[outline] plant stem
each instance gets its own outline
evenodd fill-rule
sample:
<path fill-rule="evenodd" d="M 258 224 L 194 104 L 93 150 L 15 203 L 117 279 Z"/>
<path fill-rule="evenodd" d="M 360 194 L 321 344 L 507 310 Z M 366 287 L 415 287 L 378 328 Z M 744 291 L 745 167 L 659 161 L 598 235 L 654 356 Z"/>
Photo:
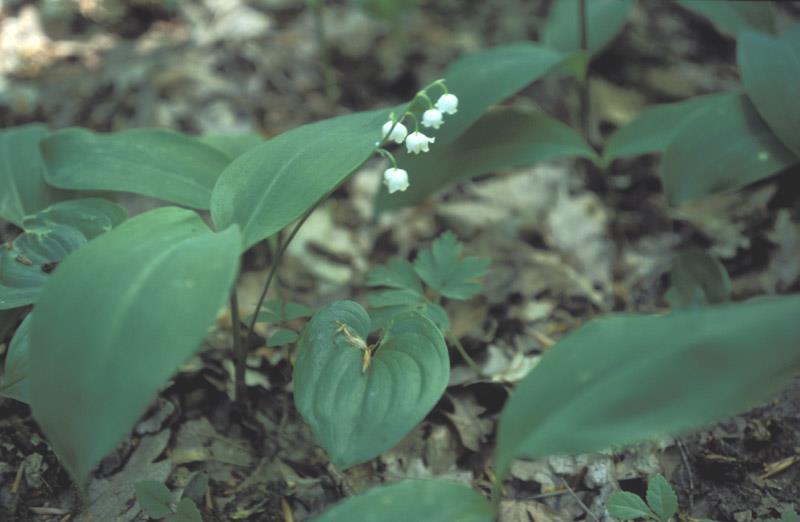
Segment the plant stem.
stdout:
<path fill-rule="evenodd" d="M 331 62 L 331 58 L 330 47 L 327 40 L 324 19 L 324 8 L 323 4 L 325 0 L 315 0 L 310 3 L 314 26 L 314 34 L 319 53 L 323 78 L 325 95 L 331 105 L 335 105 L 338 100 L 339 92 L 336 84 L 334 71 Z"/>
<path fill-rule="evenodd" d="M 247 355 L 242 342 L 241 329 L 241 324 L 236 289 L 234 288 L 230 297 L 230 304 L 232 323 L 233 346 L 235 366 L 235 378 L 234 401 L 244 404 L 246 392 L 245 376 L 246 364 L 246 357 Z"/>
<path fill-rule="evenodd" d="M 252 317 L 250 321 L 245 339 L 245 346 L 249 346 L 253 335 L 258 313 L 264 302 L 271 284 L 283 255 L 291 242 L 294 238 L 299 230 L 311 214 L 326 197 L 324 197 L 312 206 L 301 218 L 297 223 L 285 241 L 279 244 L 266 281 L 261 294 L 257 303 Z"/>
<path fill-rule="evenodd" d="M 580 47 L 587 54 L 587 58 L 586 70 L 580 86 L 580 123 L 581 129 L 587 142 L 591 142 L 590 131 L 590 101 L 589 80 L 588 33 L 587 4 L 586 0 L 579 0 Z"/>
<path fill-rule="evenodd" d="M 447 340 L 455 347 L 465 361 L 474 371 L 480 375 L 482 372 L 479 365 L 474 360 L 466 351 L 459 339 L 454 335 L 450 331 L 446 335 Z"/>

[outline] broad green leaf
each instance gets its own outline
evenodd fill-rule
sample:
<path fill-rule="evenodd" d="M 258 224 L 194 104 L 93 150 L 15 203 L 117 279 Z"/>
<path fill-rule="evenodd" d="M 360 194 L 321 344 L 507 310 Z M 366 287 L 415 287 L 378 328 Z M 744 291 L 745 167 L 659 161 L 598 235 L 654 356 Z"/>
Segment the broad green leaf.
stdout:
<path fill-rule="evenodd" d="M 160 519 L 165 517 L 173 512 L 171 506 L 173 500 L 171 492 L 163 483 L 150 480 L 136 482 L 134 486 L 136 495 L 137 502 L 142 510 L 149 518 Z"/>
<path fill-rule="evenodd" d="M 45 183 L 44 174 L 45 169 L 38 142 L 48 134 L 46 126 L 41 124 L 30 124 L 0 131 L 0 218 L 21 227 L 24 216 L 37 212 L 54 202 L 68 197 L 68 193 L 53 188 Z"/>
<path fill-rule="evenodd" d="M 16 238 L 9 248 L 0 248 L 0 309 L 10 309 L 34 303 L 51 273 L 66 256 L 97 236 L 113 228 L 126 218 L 125 210 L 114 203 L 100 198 L 87 198 L 57 203 L 36 214 L 25 218 L 22 225 L 25 232 Z"/>
<path fill-rule="evenodd" d="M 689 308 L 711 304 L 720 304 L 730 300 L 731 284 L 727 272 L 720 261 L 708 254 L 705 250 L 698 248 L 689 248 L 677 254 L 673 260 L 670 278 L 670 288 L 667 292 L 666 297 L 672 308 Z"/>
<path fill-rule="evenodd" d="M 182 498 L 177 506 L 175 513 L 166 517 L 165 522 L 203 522 L 202 515 L 192 500 L 188 498 Z"/>
<path fill-rule="evenodd" d="M 31 328 L 30 394 L 33 413 L 58 457 L 78 484 L 82 485 L 97 462 L 125 436 L 165 382 L 201 343 L 231 288 L 237 270 L 241 239 L 236 227 L 213 234 L 196 212 L 166 206 L 140 215 L 99 237 L 64 260 L 47 284 L 38 301 Z"/>
<path fill-rule="evenodd" d="M 443 333 L 449 331 L 450 327 L 447 312 L 440 306 L 429 301 L 419 294 L 414 300 L 409 296 L 387 296 L 381 295 L 383 292 L 375 292 L 367 295 L 368 304 L 372 307 L 369 313 L 373 328 L 377 330 L 384 329 L 399 315 L 414 311 L 432 321 Z M 391 300 L 395 300 L 395 304 L 390 304 Z"/>
<path fill-rule="evenodd" d="M 737 47 L 738 63 L 745 90 L 758 111 L 769 127 L 787 148 L 800 157 L 800 99 L 797 95 L 797 87 L 800 83 L 800 24 L 778 37 L 750 31 L 744 31 L 738 36 Z"/>
<path fill-rule="evenodd" d="M 240 226 L 244 239 L 242 248 L 246 249 L 261 240 L 271 236 L 299 217 L 342 182 L 374 153 L 377 141 L 381 138 L 381 127 L 388 118 L 388 109 L 373 112 L 359 113 L 326 120 L 294 129 L 267 141 L 234 160 L 223 172 L 212 194 L 211 211 L 214 222 L 219 230 L 235 224 Z"/>
<path fill-rule="evenodd" d="M 436 142 L 431 146 L 431 150 L 442 147 L 453 141 L 482 117 L 486 110 L 526 87 L 563 63 L 568 55 L 528 42 L 523 42 L 501 46 L 477 53 L 466 55 L 448 67 L 443 76 L 449 90 L 459 98 L 458 112 L 452 116 L 447 115 L 443 126 L 437 131 L 425 131 L 436 137 Z M 407 155 L 399 151 L 397 159 L 402 166 Z M 432 89 L 429 93 L 434 102 L 439 94 Z"/>
<path fill-rule="evenodd" d="M 208 209 L 212 190 L 219 176 L 230 160 L 225 153 L 192 137 L 164 129 L 133 129 L 115 133 L 96 133 L 80 128 L 69 128 L 51 134 L 40 143 L 46 166 L 45 176 L 48 183 L 59 188 L 82 190 L 103 190 L 136 193 L 194 208 Z"/>
<path fill-rule="evenodd" d="M 523 111 L 515 109 L 499 109 L 488 113 L 455 141 L 449 145 L 436 142 L 428 153 L 417 156 L 400 154 L 398 158 L 400 166 L 408 171 L 411 185 L 406 191 L 389 195 L 384 189 L 378 195 L 378 209 L 390 210 L 418 203 L 436 191 L 458 182 L 501 169 L 530 165 L 540 162 L 566 157 L 583 157 L 595 159 L 595 153 L 576 131 L 540 112 Z"/>
<path fill-rule="evenodd" d="M 503 476 L 514 458 L 521 456 L 536 458 L 550 455 L 585 453 L 639 441 L 657 435 L 691 429 L 734 414 L 769 398 L 800 373 L 800 327 L 796 319 L 800 313 L 800 295 L 676 312 L 661 316 L 621 315 L 593 320 L 567 336 L 545 354 L 538 365 L 520 382 L 501 415 L 498 436 L 498 475 Z"/>
<path fill-rule="evenodd" d="M 219 150 L 225 153 L 229 158 L 234 159 L 263 143 L 265 139 L 262 135 L 252 132 L 227 134 L 217 133 L 211 133 L 200 136 L 198 140 Z"/>
<path fill-rule="evenodd" d="M 17 329 L 6 353 L 4 372 L 0 381 L 0 395 L 26 403 L 30 402 L 29 384 L 28 380 L 30 355 L 30 325 L 33 314 L 29 314 Z"/>
<path fill-rule="evenodd" d="M 267 344 L 268 347 L 277 347 L 286 345 L 294 342 L 298 339 L 298 335 L 295 331 L 287 329 L 278 329 L 271 335 Z"/>
<path fill-rule="evenodd" d="M 597 53 L 619 34 L 626 22 L 633 0 L 592 0 L 586 2 L 588 49 L 590 54 Z M 571 52 L 580 50 L 580 21 L 579 0 L 556 0 L 552 5 L 548 18 L 542 30 L 542 42 L 549 47 L 564 52 Z"/>
<path fill-rule="evenodd" d="M 484 497 L 466 486 L 442 480 L 422 479 L 424 480 L 406 480 L 391 485 L 377 487 L 359 495 L 345 499 L 314 520 L 314 522 L 407 522 L 411 521 L 440 522 L 450 521 L 467 522 L 493 522 L 495 518 L 491 505 Z"/>
<path fill-rule="evenodd" d="M 367 276 L 367 285 L 374 287 L 383 286 L 396 289 L 407 290 L 416 294 L 422 295 L 422 287 L 419 279 L 411 263 L 403 259 L 391 258 L 386 265 L 377 266 L 371 269 Z"/>
<path fill-rule="evenodd" d="M 681 128 L 664 154 L 661 176 L 667 199 L 671 205 L 679 205 L 714 193 L 736 189 L 774 174 L 800 161 L 771 132 L 745 95 L 731 95 L 721 98 L 711 105 L 695 112 Z"/>
<path fill-rule="evenodd" d="M 649 479 L 646 495 L 648 504 L 661 521 L 666 522 L 678 512 L 678 502 L 676 494 L 666 479 L 661 474 L 657 474 Z"/>
<path fill-rule="evenodd" d="M 775 13 L 769 1 L 757 0 L 742 0 L 730 1 L 708 0 L 678 0 L 679 4 L 685 8 L 698 13 L 707 18 L 719 29 L 734 36 L 742 30 L 749 28 L 770 32 L 774 32 L 775 20 Z"/>
<path fill-rule="evenodd" d="M 774 522 L 800 522 L 800 516 L 793 508 L 789 508 L 781 513 L 781 519 L 769 519 L 769 521 Z"/>
<path fill-rule="evenodd" d="M 634 120 L 617 130 L 608 140 L 603 151 L 603 159 L 606 164 L 615 159 L 650 153 L 663 153 L 670 145 L 684 123 L 698 110 L 712 105 L 722 98 L 730 96 L 730 94 L 712 94 L 692 98 L 685 101 L 655 105 L 647 108 L 638 115 Z"/>
<path fill-rule="evenodd" d="M 398 443 L 434 406 L 445 390 L 449 377 L 449 357 L 442 335 L 432 322 L 416 313 L 408 313 L 397 316 L 385 331 L 371 358 L 365 359 L 366 340 L 371 331 L 370 318 L 361 306 L 351 301 L 337 301 L 317 312 L 303 331 L 299 344 L 294 372 L 295 405 L 309 424 L 316 438 L 338 468 L 344 469 L 369 460 Z"/>
<path fill-rule="evenodd" d="M 490 263 L 490 259 L 473 256 L 462 257 L 463 246 L 452 232 L 444 233 L 432 243 L 431 248 L 421 251 L 415 260 L 414 265 L 415 270 L 424 282 L 445 297 L 453 299 L 468 299 L 480 292 L 481 288 L 478 280 L 485 275 Z"/>
<path fill-rule="evenodd" d="M 631 520 L 640 518 L 651 519 L 657 519 L 644 501 L 638 495 L 628 492 L 615 492 L 608 498 L 607 508 L 610 515 L 615 518 L 621 520 Z"/>
<path fill-rule="evenodd" d="M 290 321 L 296 319 L 309 317 L 313 314 L 313 310 L 300 303 L 283 301 L 275 299 L 266 301 L 257 315 L 257 322 L 276 323 L 280 323 Z M 251 316 L 248 321 L 253 317 Z"/>

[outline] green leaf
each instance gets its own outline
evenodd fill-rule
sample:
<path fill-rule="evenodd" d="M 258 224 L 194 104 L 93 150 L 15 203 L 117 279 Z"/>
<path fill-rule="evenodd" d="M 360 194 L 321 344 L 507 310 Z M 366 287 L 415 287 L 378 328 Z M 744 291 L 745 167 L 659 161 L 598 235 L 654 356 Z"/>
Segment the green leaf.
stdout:
<path fill-rule="evenodd" d="M 166 522 L 203 522 L 202 515 L 193 501 L 188 498 L 182 498 L 178 504 L 175 513 L 166 517 Z"/>
<path fill-rule="evenodd" d="M 482 117 L 487 109 L 518 92 L 563 63 L 568 55 L 528 42 L 523 42 L 498 47 L 465 56 L 455 62 L 447 68 L 443 76 L 450 91 L 459 97 L 458 113 L 447 117 L 445 123 L 439 130 L 430 133 L 437 138 L 430 151 L 444 146 L 453 141 Z M 402 166 L 407 154 L 399 151 L 396 156 Z M 438 94 L 432 90 L 429 94 L 435 102 Z"/>
<path fill-rule="evenodd" d="M 737 45 L 738 62 L 742 80 L 747 93 L 754 105 L 769 127 L 787 148 L 800 157 L 800 100 L 797 94 L 797 87 L 800 83 L 800 24 L 776 38 L 765 34 L 749 31 L 744 31 L 739 35 Z"/>
<path fill-rule="evenodd" d="M 26 215 L 34 213 L 59 200 L 66 198 L 69 194 L 46 185 L 44 178 L 45 169 L 38 142 L 48 134 L 46 126 L 41 124 L 31 124 L 0 131 L 0 218 L 8 221 L 18 226 L 22 226 L 23 219 Z"/>
<path fill-rule="evenodd" d="M 282 323 L 296 319 L 309 317 L 313 314 L 313 310 L 300 303 L 292 302 L 287 302 L 275 299 L 266 301 L 257 315 L 257 322 L 274 323 Z M 252 320 L 252 315 L 248 320 Z"/>
<path fill-rule="evenodd" d="M 649 506 L 662 522 L 666 522 L 678 512 L 678 502 L 676 494 L 666 479 L 661 474 L 656 474 L 649 479 L 647 491 L 646 495 Z"/>
<path fill-rule="evenodd" d="M 406 191 L 389 195 L 384 189 L 378 195 L 378 209 L 391 210 L 418 203 L 434 192 L 454 183 L 498 170 L 529 165 L 544 161 L 573 156 L 595 159 L 595 153 L 576 131 L 542 113 L 505 108 L 489 112 L 455 141 L 449 144 L 441 144 L 437 141 L 428 153 L 416 156 L 400 153 L 397 158 L 400 166 L 409 172 L 410 186 Z M 448 122 L 441 129 L 447 128 Z"/>
<path fill-rule="evenodd" d="M 259 145 L 264 143 L 265 139 L 262 135 L 252 132 L 228 134 L 213 133 L 205 134 L 199 137 L 198 140 L 219 150 L 226 154 L 231 160 L 240 156 Z"/>
<path fill-rule="evenodd" d="M 299 127 L 269 140 L 237 158 L 224 170 L 212 194 L 211 213 L 215 224 L 219 230 L 238 223 L 244 236 L 243 248 L 246 249 L 261 240 L 271 236 L 299 217 L 342 182 L 374 153 L 377 141 L 381 138 L 381 128 L 389 116 L 389 109 L 338 117 Z"/>
<path fill-rule="evenodd" d="M 297 340 L 299 336 L 295 331 L 287 329 L 278 329 L 271 335 L 267 344 L 268 347 L 276 347 L 283 346 L 288 344 L 293 343 Z"/>
<path fill-rule="evenodd" d="M 619 129 L 608 139 L 603 152 L 603 159 L 606 164 L 615 159 L 650 153 L 663 153 L 672 142 L 682 126 L 696 111 L 712 105 L 730 94 L 712 94 L 710 95 L 698 96 L 685 101 L 655 105 L 645 109 L 632 121 Z"/>
<path fill-rule="evenodd" d="M 449 379 L 449 360 L 446 346 L 439 330 L 432 322 L 415 313 L 408 313 L 398 316 L 387 329 L 364 371 L 366 340 L 370 332 L 370 318 L 361 306 L 351 301 L 337 301 L 317 312 L 303 331 L 299 344 L 294 374 L 295 403 L 299 411 L 309 424 L 316 438 L 338 468 L 344 469 L 366 461 L 393 447 L 430 411 L 443 394 Z"/>
<path fill-rule="evenodd" d="M 797 157 L 784 147 L 765 124 L 745 95 L 731 95 L 719 99 L 716 103 L 699 110 L 683 125 L 665 153 L 662 166 L 662 182 L 670 205 L 678 205 L 715 193 L 736 189 L 774 174 L 800 161 Z"/>
<path fill-rule="evenodd" d="M 51 273 L 64 258 L 95 237 L 113 228 L 127 217 L 123 208 L 107 200 L 96 198 L 87 198 L 57 203 L 34 215 L 26 217 L 23 222 L 25 233 L 17 237 L 9 248 L 0 248 L 0 309 L 10 309 L 34 303 Z"/>
<path fill-rule="evenodd" d="M 696 12 L 707 18 L 719 29 L 730 34 L 735 35 L 744 29 L 750 28 L 774 33 L 775 21 L 775 13 L 770 3 L 762 0 L 742 0 L 730 1 L 708 0 L 678 0 L 679 4 L 686 9 Z"/>
<path fill-rule="evenodd" d="M 69 128 L 51 134 L 41 143 L 46 169 L 45 175 L 48 183 L 59 188 L 82 190 L 104 190 L 136 193 L 198 209 L 208 209 L 212 190 L 220 174 L 231 160 L 226 154 L 189 136 L 163 129 L 133 129 L 115 133 L 96 133 L 80 128 Z"/>
<path fill-rule="evenodd" d="M 14 335 L 8 349 L 5 360 L 4 374 L 0 380 L 0 395 L 26 403 L 30 402 L 29 384 L 28 380 L 30 355 L 30 325 L 33 314 L 29 314 L 20 325 Z"/>
<path fill-rule="evenodd" d="M 501 415 L 498 436 L 498 475 L 503 476 L 514 458 L 525 455 L 534 458 L 557 454 L 586 453 L 643 440 L 652 436 L 692 429 L 736 413 L 774 395 L 800 372 L 800 331 L 796 319 L 800 311 L 800 297 L 792 296 L 677 312 L 659 316 L 621 315 L 593 320 L 564 338 L 543 356 L 540 363 L 520 382 Z"/>
<path fill-rule="evenodd" d="M 616 492 L 609 496 L 607 507 L 609 514 L 613 517 L 620 520 L 630 520 L 640 518 L 653 519 L 657 519 L 645 503 L 639 496 L 629 492 Z"/>
<path fill-rule="evenodd" d="M 371 269 L 367 275 L 367 285 L 372 287 L 385 286 L 391 288 L 403 290 L 407 290 L 418 295 L 422 295 L 422 288 L 421 283 L 411 263 L 403 259 L 391 258 L 386 265 L 377 266 Z"/>
<path fill-rule="evenodd" d="M 730 279 L 723 265 L 715 258 L 709 255 L 705 250 L 698 248 L 690 248 L 674 256 L 670 278 L 670 288 L 665 296 L 673 308 L 688 308 L 710 304 L 719 304 L 729 301 L 731 289 Z"/>
<path fill-rule="evenodd" d="M 414 263 L 414 267 L 417 273 L 424 282 L 442 295 L 452 299 L 468 299 L 481 291 L 481 287 L 477 280 L 484 276 L 490 263 L 490 259 L 471 256 L 461 258 L 463 246 L 452 232 L 444 233 L 432 243 L 431 248 L 420 252 Z"/>
<path fill-rule="evenodd" d="M 201 504 L 208 489 L 209 481 L 209 475 L 204 472 L 197 472 L 191 478 L 185 488 L 181 497 L 190 499 L 197 504 Z"/>
<path fill-rule="evenodd" d="M 38 300 L 31 329 L 30 391 L 33 414 L 60 459 L 77 483 L 82 485 L 95 464 L 125 436 L 165 382 L 201 343 L 233 284 L 238 265 L 241 238 L 236 227 L 214 234 L 195 212 L 166 206 L 140 215 L 86 245 L 63 261 Z"/>
<path fill-rule="evenodd" d="M 800 522 L 800 517 L 796 511 L 792 508 L 789 508 L 782 512 L 779 522 Z"/>
<path fill-rule="evenodd" d="M 160 519 L 172 514 L 172 495 L 168 488 L 161 482 L 147 480 L 138 482 L 134 485 L 137 502 L 146 516 L 156 519 Z"/>
<path fill-rule="evenodd" d="M 628 13 L 632 4 L 632 0 L 592 0 L 586 2 L 588 49 L 592 55 L 598 52 L 619 34 L 627 20 Z M 549 47 L 564 52 L 571 52 L 580 50 L 580 19 L 579 0 L 556 0 L 552 5 L 550 13 L 542 30 L 542 42 Z"/>
<path fill-rule="evenodd" d="M 495 518 L 491 505 L 486 499 L 473 490 L 462 485 L 441 480 L 406 480 L 391 485 L 376 487 L 362 494 L 345 499 L 317 518 L 314 522 L 393 522 L 426 521 L 492 522 Z"/>
<path fill-rule="evenodd" d="M 381 298 L 375 298 L 375 294 L 367 294 L 368 303 L 373 307 L 369 313 L 372 323 L 373 328 L 377 330 L 385 329 L 398 315 L 404 314 L 410 312 L 415 312 L 425 317 L 431 321 L 443 332 L 447 332 L 450 328 L 447 312 L 440 306 L 427 300 L 421 296 L 414 302 L 407 302 L 402 304 L 381 306 L 376 306 L 373 302 L 379 302 Z"/>

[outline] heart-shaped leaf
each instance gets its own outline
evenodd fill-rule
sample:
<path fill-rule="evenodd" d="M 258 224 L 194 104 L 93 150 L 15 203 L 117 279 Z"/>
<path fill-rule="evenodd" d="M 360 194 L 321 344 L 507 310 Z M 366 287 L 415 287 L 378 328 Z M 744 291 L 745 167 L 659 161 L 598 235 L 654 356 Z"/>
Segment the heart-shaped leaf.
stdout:
<path fill-rule="evenodd" d="M 54 202 L 68 197 L 69 193 L 55 189 L 46 184 L 44 177 L 45 168 L 38 142 L 48 134 L 46 126 L 41 124 L 31 124 L 0 131 L 0 217 L 21 227 L 24 216 L 37 212 Z"/>
<path fill-rule="evenodd" d="M 212 190 L 218 178 L 231 159 L 226 153 L 187 135 L 163 129 L 133 129 L 110 134 L 96 133 L 80 128 L 69 128 L 50 134 L 41 144 L 46 167 L 45 175 L 48 183 L 56 187 L 80 190 L 101 190 L 131 192 L 198 209 L 208 209 Z"/>
<path fill-rule="evenodd" d="M 381 340 L 370 357 L 366 340 L 371 330 L 369 314 L 358 304 L 351 301 L 337 301 L 320 310 L 306 326 L 300 339 L 294 374 L 295 404 L 336 466 L 342 469 L 367 461 L 395 445 L 433 408 L 445 390 L 449 379 L 449 357 L 442 334 L 431 321 L 414 312 L 403 313 L 396 317 L 386 329 Z"/>
<path fill-rule="evenodd" d="M 25 232 L 14 240 L 10 248 L 0 248 L 0 309 L 10 309 L 34 303 L 51 273 L 66 256 L 97 236 L 113 228 L 126 218 L 126 211 L 116 204 L 98 197 L 59 202 L 34 215 L 26 217 L 23 222 Z"/>
<path fill-rule="evenodd" d="M 31 326 L 30 395 L 33 414 L 59 458 L 78 484 L 83 485 L 94 465 L 124 437 L 153 398 L 157 390 L 199 346 L 229 292 L 237 271 L 241 237 L 235 227 L 213 234 L 198 214 L 189 210 L 167 207 L 141 214 L 91 242 L 64 260 L 47 284 L 38 301 Z"/>
<path fill-rule="evenodd" d="M 390 485 L 373 488 L 365 493 L 344 500 L 330 509 L 313 522 L 405 522 L 409 521 L 432 522 L 492 522 L 495 518 L 491 504 L 482 496 L 473 490 L 463 485 L 442 480 L 407 480 Z"/>

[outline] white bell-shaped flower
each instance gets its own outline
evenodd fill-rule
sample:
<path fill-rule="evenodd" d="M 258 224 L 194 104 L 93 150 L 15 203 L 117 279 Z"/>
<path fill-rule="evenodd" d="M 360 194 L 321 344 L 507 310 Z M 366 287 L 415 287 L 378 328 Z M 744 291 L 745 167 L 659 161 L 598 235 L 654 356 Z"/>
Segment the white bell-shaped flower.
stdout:
<path fill-rule="evenodd" d="M 436 109 L 429 109 L 424 112 L 422 116 L 422 125 L 429 128 L 438 129 L 442 125 L 443 121 L 443 113 Z"/>
<path fill-rule="evenodd" d="M 408 153 L 418 154 L 421 152 L 429 152 L 429 143 L 434 143 L 435 138 L 427 136 L 419 131 L 415 131 L 407 136 L 405 142 Z"/>
<path fill-rule="evenodd" d="M 399 144 L 403 142 L 408 134 L 408 128 L 400 122 L 395 123 L 391 119 L 382 126 L 382 136 Z"/>
<path fill-rule="evenodd" d="M 408 174 L 406 170 L 398 168 L 387 168 L 383 175 L 383 181 L 387 188 L 390 194 L 399 191 L 404 191 L 409 187 Z"/>
<path fill-rule="evenodd" d="M 454 95 L 450 93 L 445 93 L 439 97 L 435 104 L 436 109 L 437 109 L 443 113 L 450 114 L 456 114 L 458 107 L 458 98 Z"/>

